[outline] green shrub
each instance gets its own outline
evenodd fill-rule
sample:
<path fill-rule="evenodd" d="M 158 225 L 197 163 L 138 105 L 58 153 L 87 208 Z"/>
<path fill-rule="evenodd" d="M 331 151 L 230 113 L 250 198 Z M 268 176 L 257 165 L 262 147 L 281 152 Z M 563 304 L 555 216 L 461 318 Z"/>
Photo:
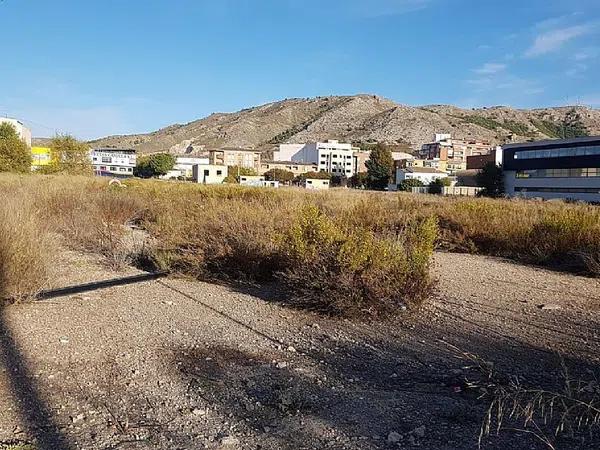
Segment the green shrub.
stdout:
<path fill-rule="evenodd" d="M 421 187 L 424 185 L 423 184 L 420 180 L 416 179 L 406 179 L 402 181 L 398 184 L 398 188 L 400 191 L 411 192 L 413 187 Z"/>
<path fill-rule="evenodd" d="M 440 194 L 443 192 L 443 188 L 451 185 L 451 182 L 449 178 L 445 177 L 446 178 L 437 178 L 431 182 L 430 181 L 429 188 L 429 193 L 432 194 Z"/>
<path fill-rule="evenodd" d="M 288 287 L 293 302 L 299 306 L 330 315 L 359 316 L 375 317 L 397 313 L 405 307 L 414 307 L 427 297 L 431 286 L 427 269 L 437 233 L 437 225 L 434 219 L 427 219 L 408 228 L 400 235 L 378 235 L 366 228 L 348 228 L 325 215 L 316 206 L 306 206 L 300 213 L 294 224 L 282 239 L 288 260 L 287 269 L 281 273 L 280 277 Z"/>

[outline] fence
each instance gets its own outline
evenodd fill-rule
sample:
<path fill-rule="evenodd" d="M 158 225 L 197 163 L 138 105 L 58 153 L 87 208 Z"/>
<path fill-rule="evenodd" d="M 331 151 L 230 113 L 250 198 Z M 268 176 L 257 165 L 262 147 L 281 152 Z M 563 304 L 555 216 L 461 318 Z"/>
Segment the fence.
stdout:
<path fill-rule="evenodd" d="M 442 195 L 451 196 L 476 196 L 483 188 L 478 187 L 462 186 L 456 186 L 452 187 L 442 187 Z M 429 193 L 429 186 L 424 186 L 422 187 L 412 187 L 412 193 L 421 194 L 425 194 Z"/>

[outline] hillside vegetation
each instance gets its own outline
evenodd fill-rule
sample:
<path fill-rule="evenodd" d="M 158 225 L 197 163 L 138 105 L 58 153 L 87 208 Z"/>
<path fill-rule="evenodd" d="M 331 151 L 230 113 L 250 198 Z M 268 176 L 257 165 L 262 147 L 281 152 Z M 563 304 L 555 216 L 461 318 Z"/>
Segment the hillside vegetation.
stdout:
<path fill-rule="evenodd" d="M 343 190 L 316 193 L 294 188 L 273 190 L 232 186 L 210 186 L 129 179 L 124 186 L 109 186 L 106 180 L 82 177 L 27 175 L 3 175 L 0 179 L 0 197 L 7 210 L 0 217 L 0 294 L 5 298 L 17 299 L 33 295 L 46 285 L 58 244 L 99 254 L 114 268 L 130 264 L 188 275 L 201 279 L 246 280 L 254 282 L 277 281 L 286 286 L 291 301 L 296 305 L 329 314 L 352 316 L 359 315 L 380 316 L 417 306 L 428 296 L 431 286 L 428 268 L 434 245 L 450 250 L 495 255 L 590 275 L 600 275 L 600 210 L 593 206 L 529 201 L 450 198 L 424 195 L 373 193 Z"/>
<path fill-rule="evenodd" d="M 465 109 L 444 105 L 416 107 L 398 104 L 390 100 L 372 95 L 356 95 L 293 99 L 288 99 L 230 113 L 219 113 L 185 124 L 176 124 L 148 134 L 108 137 L 91 142 L 95 146 L 136 148 L 143 153 L 164 151 L 183 153 L 195 147 L 241 147 L 268 150 L 283 142 L 296 143 L 336 138 L 359 144 L 379 142 L 417 149 L 424 143 L 430 141 L 435 133 L 450 133 L 457 137 L 483 139 L 495 144 L 502 143 L 511 137 L 512 141 L 519 141 L 600 134 L 600 110 L 583 107 L 565 107 L 525 110 L 499 106 L 489 108 Z"/>

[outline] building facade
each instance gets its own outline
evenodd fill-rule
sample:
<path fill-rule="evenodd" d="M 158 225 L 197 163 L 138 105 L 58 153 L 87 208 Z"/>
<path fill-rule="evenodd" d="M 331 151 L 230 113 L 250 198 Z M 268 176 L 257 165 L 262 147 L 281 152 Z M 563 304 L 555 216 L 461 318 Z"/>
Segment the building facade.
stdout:
<path fill-rule="evenodd" d="M 502 146 L 505 189 L 505 193 L 510 196 L 517 196 L 529 198 L 560 199 L 569 199 L 593 202 L 600 202 L 600 136 L 581 138 L 533 142 L 518 144 L 510 144 Z"/>
<path fill-rule="evenodd" d="M 24 124 L 24 123 L 17 119 L 10 118 L 4 117 L 0 117 L 0 123 L 7 123 L 12 125 L 15 129 L 21 140 L 30 148 L 32 144 L 32 137 L 31 132 Z"/>
<path fill-rule="evenodd" d="M 278 150 L 274 152 L 274 161 L 289 161 L 303 163 L 312 163 L 317 164 L 318 171 L 323 171 L 335 175 L 350 178 L 356 171 L 356 164 L 354 158 L 354 149 L 350 143 L 341 143 L 337 140 L 329 140 L 326 142 L 321 142 L 302 144 L 281 144 Z"/>
<path fill-rule="evenodd" d="M 414 179 L 418 180 L 424 185 L 429 185 L 433 181 L 437 179 L 447 178 L 448 174 L 439 170 L 431 168 L 415 167 L 410 168 L 396 168 L 395 183 L 396 186 L 405 180 Z"/>
<path fill-rule="evenodd" d="M 222 184 L 227 176 L 227 166 L 221 165 L 202 164 L 198 164 L 193 166 L 193 171 L 192 178 L 194 182 L 204 184 Z"/>
<path fill-rule="evenodd" d="M 39 169 L 50 164 L 52 159 L 51 154 L 51 149 L 46 147 L 32 147 L 31 149 L 32 159 L 32 163 L 31 167 L 32 171 L 40 170 Z"/>
<path fill-rule="evenodd" d="M 296 176 L 301 175 L 305 173 L 312 172 L 318 172 L 318 165 L 315 163 L 306 163 L 290 161 L 261 161 L 261 170 L 258 172 L 262 174 L 272 169 L 278 169 L 287 171 L 292 172 Z"/>
<path fill-rule="evenodd" d="M 245 149 L 223 148 L 225 149 L 209 150 L 209 165 L 215 165 L 236 166 L 254 169 L 258 174 L 261 168 L 261 153 L 262 152 L 250 149 Z"/>
<path fill-rule="evenodd" d="M 302 185 L 304 188 L 312 190 L 316 190 L 329 189 L 330 185 L 330 180 L 326 179 L 307 179 L 303 180 Z"/>
<path fill-rule="evenodd" d="M 133 149 L 124 149 L 101 148 L 91 150 L 92 165 L 95 173 L 101 176 L 128 177 L 133 176 L 133 172 L 137 161 L 136 151 Z"/>

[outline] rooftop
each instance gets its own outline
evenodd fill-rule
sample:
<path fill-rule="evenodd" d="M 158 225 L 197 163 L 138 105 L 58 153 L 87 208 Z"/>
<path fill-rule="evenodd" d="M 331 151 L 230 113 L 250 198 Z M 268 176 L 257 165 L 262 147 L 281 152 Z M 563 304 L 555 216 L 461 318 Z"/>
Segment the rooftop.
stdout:
<path fill-rule="evenodd" d="M 544 140 L 532 142 L 528 142 L 502 145 L 503 150 L 510 149 L 533 148 L 547 146 L 575 145 L 581 144 L 600 143 L 600 136 L 591 136 L 585 137 L 564 139 Z"/>
<path fill-rule="evenodd" d="M 443 174 L 447 173 L 434 168 L 424 167 L 409 167 L 411 168 L 399 169 L 404 171 L 414 173 L 438 173 Z"/>
<path fill-rule="evenodd" d="M 297 165 L 316 166 L 319 164 L 317 163 L 304 162 L 292 161 L 282 161 L 276 160 L 278 161 L 272 160 L 264 160 L 263 159 L 262 164 L 276 164 Z"/>

